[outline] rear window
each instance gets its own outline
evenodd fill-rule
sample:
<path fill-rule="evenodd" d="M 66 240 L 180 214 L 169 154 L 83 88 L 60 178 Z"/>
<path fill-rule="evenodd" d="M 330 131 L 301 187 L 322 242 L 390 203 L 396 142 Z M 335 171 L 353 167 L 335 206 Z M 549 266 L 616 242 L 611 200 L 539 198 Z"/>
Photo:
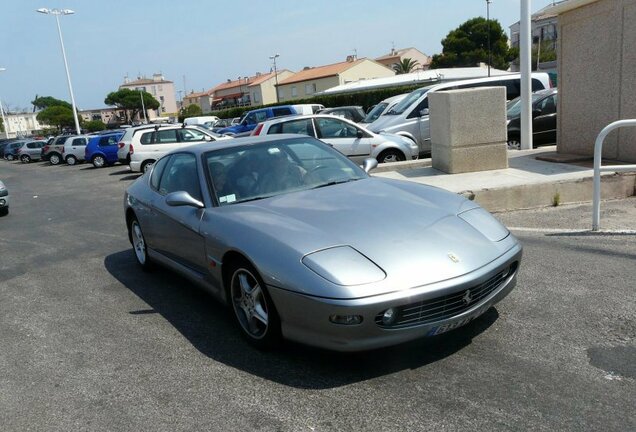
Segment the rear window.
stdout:
<path fill-rule="evenodd" d="M 141 135 L 140 142 L 142 144 L 151 144 L 154 140 L 154 136 L 155 132 L 147 132 Z"/>
<path fill-rule="evenodd" d="M 273 108 L 272 110 L 274 118 L 275 117 L 276 117 L 288 115 L 292 114 L 292 112 L 290 108 Z"/>

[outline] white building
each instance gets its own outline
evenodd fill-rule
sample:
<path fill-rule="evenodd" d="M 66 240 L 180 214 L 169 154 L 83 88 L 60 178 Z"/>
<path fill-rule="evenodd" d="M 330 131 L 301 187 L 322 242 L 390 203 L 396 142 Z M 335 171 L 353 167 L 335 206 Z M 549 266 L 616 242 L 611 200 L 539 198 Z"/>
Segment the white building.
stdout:
<path fill-rule="evenodd" d="M 34 135 L 41 130 L 49 127 L 48 125 L 44 125 L 39 123 L 36 117 L 38 113 L 32 113 L 29 112 L 25 113 L 21 113 L 5 114 L 6 125 L 4 126 L 9 138 L 15 138 Z M 6 134 L 2 133 L 0 137 L 4 138 Z"/>
<path fill-rule="evenodd" d="M 148 114 L 151 118 L 156 117 L 176 115 L 178 111 L 175 89 L 173 82 L 165 79 L 163 75 L 159 73 L 154 73 L 152 78 L 148 78 L 140 76 L 135 80 L 131 81 L 126 77 L 123 84 L 120 85 L 119 89 L 126 88 L 133 90 L 142 90 L 148 92 L 159 101 L 160 105 L 159 110 L 148 110 Z"/>

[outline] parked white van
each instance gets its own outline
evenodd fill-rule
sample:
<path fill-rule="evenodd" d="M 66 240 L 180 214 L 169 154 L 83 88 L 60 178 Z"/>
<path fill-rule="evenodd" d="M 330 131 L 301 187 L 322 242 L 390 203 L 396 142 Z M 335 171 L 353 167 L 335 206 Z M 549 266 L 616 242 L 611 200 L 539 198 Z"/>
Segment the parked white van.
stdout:
<path fill-rule="evenodd" d="M 292 105 L 292 106 L 295 110 L 297 114 L 301 115 L 314 114 L 321 110 L 325 109 L 324 105 L 318 104 L 298 104 L 296 105 Z"/>
<path fill-rule="evenodd" d="M 169 152 L 187 146 L 207 142 L 233 138 L 215 136 L 201 128 L 194 126 L 189 127 L 185 126 L 154 128 L 141 131 L 134 135 L 129 146 L 130 162 L 130 170 L 134 172 L 144 172 L 157 160 Z"/>
<path fill-rule="evenodd" d="M 436 91 L 481 87 L 504 86 L 507 91 L 507 101 L 520 96 L 520 81 L 521 75 L 517 73 L 484 78 L 448 82 L 418 89 L 410 93 L 396 105 L 368 126 L 371 131 L 378 133 L 383 132 L 396 134 L 409 138 L 419 146 L 420 156 L 431 152 L 429 116 L 428 93 Z M 532 73 L 532 92 L 552 87 L 548 73 Z"/>
<path fill-rule="evenodd" d="M 377 104 L 368 112 L 366 116 L 359 124 L 365 126 L 371 124 L 381 116 L 390 110 L 407 96 L 408 96 L 408 92 L 404 94 L 402 94 L 390 97 L 382 101 Z"/>
<path fill-rule="evenodd" d="M 196 117 L 189 117 L 185 119 L 184 118 L 183 124 L 186 125 L 204 125 L 209 124 L 214 125 L 219 119 L 220 121 L 219 117 L 215 116 L 198 116 Z"/>

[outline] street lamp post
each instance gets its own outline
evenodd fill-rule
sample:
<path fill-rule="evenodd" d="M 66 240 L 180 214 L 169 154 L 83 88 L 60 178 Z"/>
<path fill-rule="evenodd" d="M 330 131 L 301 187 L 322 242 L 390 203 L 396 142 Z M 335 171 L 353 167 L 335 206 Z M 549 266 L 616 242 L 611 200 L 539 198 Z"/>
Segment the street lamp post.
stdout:
<path fill-rule="evenodd" d="M 491 49 L 491 28 L 489 14 L 489 7 L 492 1 L 493 0 L 486 0 L 487 8 L 487 30 L 488 34 L 487 36 L 488 40 L 487 45 L 488 43 L 488 77 L 492 76 L 491 75 L 492 52 Z"/>
<path fill-rule="evenodd" d="M 143 95 L 144 90 L 140 89 L 140 94 L 142 109 L 145 124 L 148 124 L 148 121 L 146 113 L 145 105 Z"/>
<path fill-rule="evenodd" d="M 275 77 L 275 87 L 276 99 L 276 103 L 280 102 L 279 101 L 278 88 L 278 80 L 277 73 L 276 60 L 280 55 L 281 54 L 276 54 L 274 55 L 269 57 L 273 62 L 274 71 Z"/>
<path fill-rule="evenodd" d="M 2 103 L 0 100 L 0 113 L 2 118 L 4 131 L 5 133 L 5 138 L 8 139 L 9 139 L 8 130 L 8 124 L 7 124 L 4 112 L 4 109 L 2 105 Z M 0 72 L 4 71 L 7 69 L 3 68 L 0 68 Z"/>
<path fill-rule="evenodd" d="M 58 31 L 62 52 L 66 72 L 68 85 L 71 99 L 73 113 L 76 131 L 79 136 L 81 132 L 79 123 L 73 90 L 71 80 L 65 49 L 60 25 L 59 18 L 60 15 L 73 15 L 75 12 L 69 9 L 55 9 L 39 8 L 36 12 L 51 15 L 55 15 Z"/>

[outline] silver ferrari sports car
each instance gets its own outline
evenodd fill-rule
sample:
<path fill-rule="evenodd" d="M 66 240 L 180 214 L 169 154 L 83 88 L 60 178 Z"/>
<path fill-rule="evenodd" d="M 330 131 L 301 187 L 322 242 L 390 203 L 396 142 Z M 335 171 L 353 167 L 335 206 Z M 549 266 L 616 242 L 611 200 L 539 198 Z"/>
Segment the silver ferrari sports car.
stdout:
<path fill-rule="evenodd" d="M 158 263 L 182 274 L 228 305 L 243 335 L 257 347 L 270 347 L 283 338 L 338 351 L 357 351 L 387 346 L 422 337 L 437 335 L 469 323 L 507 295 L 515 285 L 523 249 L 513 235 L 484 209 L 456 194 L 416 183 L 370 177 L 367 172 L 378 163 L 372 159 L 366 160 L 363 169 L 326 144 L 308 136 L 278 135 L 230 140 L 187 147 L 166 155 L 125 191 L 125 217 L 136 260 L 144 270 Z"/>

